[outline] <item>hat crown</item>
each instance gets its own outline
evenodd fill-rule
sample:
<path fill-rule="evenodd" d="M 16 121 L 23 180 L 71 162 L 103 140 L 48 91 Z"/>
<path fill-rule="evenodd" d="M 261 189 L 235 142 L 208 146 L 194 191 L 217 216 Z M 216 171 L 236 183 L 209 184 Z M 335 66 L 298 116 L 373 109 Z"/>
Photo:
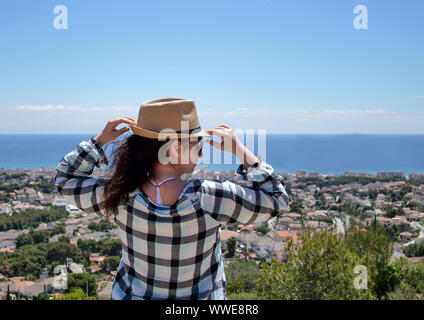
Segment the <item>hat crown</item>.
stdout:
<path fill-rule="evenodd" d="M 138 116 L 137 127 L 158 133 L 161 132 L 167 132 L 172 129 L 170 132 L 174 131 L 178 133 L 187 133 L 200 128 L 195 102 L 191 99 L 170 97 L 166 98 L 162 98 L 150 100 L 142 103 L 140 107 Z"/>

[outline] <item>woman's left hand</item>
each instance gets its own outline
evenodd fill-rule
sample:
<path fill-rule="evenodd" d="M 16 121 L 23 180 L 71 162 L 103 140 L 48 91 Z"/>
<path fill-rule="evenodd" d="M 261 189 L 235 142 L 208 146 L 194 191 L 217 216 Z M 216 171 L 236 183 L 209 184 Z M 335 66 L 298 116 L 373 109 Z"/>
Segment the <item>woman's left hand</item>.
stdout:
<path fill-rule="evenodd" d="M 135 120 L 129 117 L 120 117 L 118 118 L 110 119 L 105 127 L 101 133 L 93 139 L 95 140 L 102 146 L 114 140 L 121 135 L 129 130 L 129 128 L 128 127 L 124 127 L 118 130 L 114 128 L 122 123 L 136 125 Z"/>

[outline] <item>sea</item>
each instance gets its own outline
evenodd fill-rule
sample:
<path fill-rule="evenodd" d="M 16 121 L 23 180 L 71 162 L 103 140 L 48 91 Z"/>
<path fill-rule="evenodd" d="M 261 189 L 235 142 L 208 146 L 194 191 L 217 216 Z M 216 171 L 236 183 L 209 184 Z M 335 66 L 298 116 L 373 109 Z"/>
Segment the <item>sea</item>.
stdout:
<path fill-rule="evenodd" d="M 364 172 L 374 174 L 380 171 L 392 171 L 403 172 L 407 175 L 412 172 L 424 173 L 424 134 L 419 135 L 399 134 L 268 134 L 262 139 L 255 136 L 253 149 L 256 154 L 260 148 L 262 159 L 273 166 L 278 172 L 287 173 L 296 173 L 297 169 L 323 174 L 339 174 L 347 171 L 354 172 Z M 89 139 L 97 134 L 0 134 L 0 168 L 11 169 L 24 169 L 55 168 L 63 156 L 74 149 L 79 142 Z M 205 144 L 202 158 L 199 162 L 199 167 L 205 170 L 236 170 L 239 164 L 232 155 L 228 164 L 228 156 L 216 151 L 209 145 Z M 103 148 L 111 161 L 112 145 L 108 144 Z M 119 138 L 126 138 L 125 134 Z"/>

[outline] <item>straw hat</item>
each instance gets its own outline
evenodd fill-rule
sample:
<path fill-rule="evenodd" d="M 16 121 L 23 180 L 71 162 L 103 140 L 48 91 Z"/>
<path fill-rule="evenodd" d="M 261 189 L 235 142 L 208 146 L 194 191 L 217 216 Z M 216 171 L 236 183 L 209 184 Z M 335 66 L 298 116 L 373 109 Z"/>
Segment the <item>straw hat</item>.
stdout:
<path fill-rule="evenodd" d="M 181 138 L 204 137 L 210 136 L 205 130 L 201 130 L 194 101 L 190 99 L 169 97 L 170 98 L 161 98 L 147 101 L 142 103 L 139 110 L 137 125 L 129 125 L 134 134 L 145 137 L 154 139 L 162 137 L 165 138 Z"/>

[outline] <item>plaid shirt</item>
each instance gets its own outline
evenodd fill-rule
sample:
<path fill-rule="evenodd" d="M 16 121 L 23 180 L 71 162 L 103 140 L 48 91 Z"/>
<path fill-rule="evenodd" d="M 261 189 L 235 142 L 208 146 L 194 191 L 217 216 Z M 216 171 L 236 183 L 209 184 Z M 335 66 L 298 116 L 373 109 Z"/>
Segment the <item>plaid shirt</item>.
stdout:
<path fill-rule="evenodd" d="M 287 208 L 289 197 L 284 187 L 283 178 L 268 164 L 261 160 L 258 163 L 244 171 L 238 171 L 244 179 L 251 182 L 252 186 L 242 186 L 228 181 L 197 179 L 190 181 L 185 187 L 176 203 L 171 206 L 159 205 L 152 200 L 139 188 L 130 193 L 129 201 L 123 201 L 116 210 L 115 221 L 117 225 L 122 243 L 122 256 L 113 286 L 111 299 L 226 299 L 226 283 L 220 241 L 221 225 L 228 223 L 248 224 L 258 222 L 265 222 Z M 60 192 L 71 204 L 88 213 L 105 214 L 103 193 L 106 179 L 90 177 L 95 166 L 108 165 L 108 160 L 99 144 L 92 138 L 81 142 L 76 148 L 61 159 L 56 169 L 55 184 Z"/>

